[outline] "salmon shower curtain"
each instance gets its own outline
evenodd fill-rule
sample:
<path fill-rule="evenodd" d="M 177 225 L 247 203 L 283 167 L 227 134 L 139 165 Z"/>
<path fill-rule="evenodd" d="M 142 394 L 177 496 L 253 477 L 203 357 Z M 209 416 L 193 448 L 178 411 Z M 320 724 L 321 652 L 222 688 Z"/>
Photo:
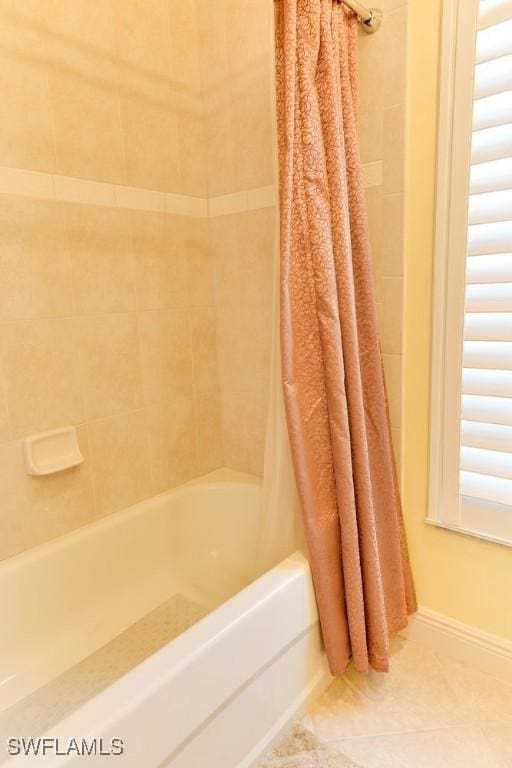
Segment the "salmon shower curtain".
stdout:
<path fill-rule="evenodd" d="M 358 671 L 388 669 L 388 636 L 403 627 L 416 604 L 402 520 L 391 442 L 374 301 L 366 217 L 356 132 L 356 104 L 357 22 L 354 14 L 336 0 L 275 0 L 277 113 L 280 180 L 281 344 L 284 396 L 291 447 L 324 640 L 332 673 L 343 672 L 350 657 Z"/>

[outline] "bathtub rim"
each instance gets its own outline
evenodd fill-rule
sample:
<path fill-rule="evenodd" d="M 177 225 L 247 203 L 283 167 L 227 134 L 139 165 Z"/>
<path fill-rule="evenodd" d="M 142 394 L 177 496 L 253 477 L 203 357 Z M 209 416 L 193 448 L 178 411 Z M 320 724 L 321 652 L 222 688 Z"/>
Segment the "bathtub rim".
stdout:
<path fill-rule="evenodd" d="M 196 722 L 173 738 L 174 746 L 166 753 L 170 756 L 179 752 L 182 744 L 222 707 L 223 703 L 242 689 L 248 680 L 279 656 L 287 647 L 318 625 L 318 617 L 308 563 L 301 551 L 296 551 L 259 577 L 200 620 L 60 721 L 51 729 L 40 735 L 41 738 L 58 735 L 63 740 L 79 735 L 85 737 L 108 738 L 119 734 L 115 727 L 118 721 L 133 719 L 134 713 L 138 711 L 142 713 L 150 697 L 167 693 L 176 678 L 190 670 L 231 633 L 246 629 L 245 625 L 252 614 L 266 610 L 277 597 L 283 597 L 292 587 L 299 599 L 289 622 L 283 622 L 275 636 L 272 632 L 268 650 L 262 654 L 262 643 L 243 649 L 255 657 L 261 656 L 257 664 L 248 665 L 235 682 L 224 682 L 225 691 L 215 690 L 210 702 L 199 717 L 189 709 L 181 708 L 186 720 Z M 79 765 L 79 759 L 50 757 L 43 763 L 50 768 L 65 767 Z M 317 692 L 330 680 L 326 667 L 321 675 L 313 681 L 311 690 Z M 298 711 L 297 707 L 290 711 L 279 725 L 279 733 Z M 144 723 L 135 721 L 142 730 L 152 726 L 151 719 Z M 4 765 L 9 768 L 18 764 L 12 757 Z M 41 763 L 41 759 L 33 758 L 34 766 Z M 277 731 L 270 736 L 272 741 L 276 739 Z M 254 764 L 252 754 L 249 766 Z"/>

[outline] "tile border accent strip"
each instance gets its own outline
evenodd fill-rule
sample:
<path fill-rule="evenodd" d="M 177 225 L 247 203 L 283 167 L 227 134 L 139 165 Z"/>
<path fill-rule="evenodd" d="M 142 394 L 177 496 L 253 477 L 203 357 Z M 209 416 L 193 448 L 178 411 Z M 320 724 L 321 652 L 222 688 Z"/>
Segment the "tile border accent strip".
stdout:
<path fill-rule="evenodd" d="M 272 207 L 277 203 L 275 186 L 271 185 L 209 198 L 202 198 L 142 188 L 120 185 L 29 170 L 0 166 L 0 193 L 19 195 L 33 198 L 145 211 L 164 212 L 177 215 L 204 218 L 213 218 L 240 212 Z M 382 161 L 375 161 L 363 165 L 363 178 L 365 187 L 382 185 Z"/>
<path fill-rule="evenodd" d="M 420 606 L 416 614 L 410 616 L 408 627 L 400 632 L 402 636 L 416 643 L 455 659 L 481 672 L 491 675 L 512 684 L 512 641 L 488 633 L 430 609 Z"/>

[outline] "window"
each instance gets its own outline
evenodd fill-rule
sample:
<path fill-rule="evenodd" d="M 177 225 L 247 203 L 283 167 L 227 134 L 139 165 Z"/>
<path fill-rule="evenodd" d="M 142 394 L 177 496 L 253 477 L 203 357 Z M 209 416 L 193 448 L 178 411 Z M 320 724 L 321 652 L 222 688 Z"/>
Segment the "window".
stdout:
<path fill-rule="evenodd" d="M 431 404 L 430 487 L 429 522 L 512 544 L 512 0 L 444 0 L 438 152 L 436 236 Z"/>

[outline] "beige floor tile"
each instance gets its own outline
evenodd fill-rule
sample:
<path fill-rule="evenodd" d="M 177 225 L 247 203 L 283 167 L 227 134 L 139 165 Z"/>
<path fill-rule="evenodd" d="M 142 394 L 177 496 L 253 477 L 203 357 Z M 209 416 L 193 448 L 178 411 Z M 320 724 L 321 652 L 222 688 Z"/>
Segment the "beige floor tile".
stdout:
<path fill-rule="evenodd" d="M 336 743 L 336 747 L 344 754 L 366 768 L 503 768 L 503 764 L 481 731 L 472 727 L 463 727 L 421 732 L 383 736 L 372 738 L 343 740 Z"/>
<path fill-rule="evenodd" d="M 508 723 L 504 723 L 499 725 L 485 725 L 482 730 L 485 736 L 490 743 L 494 753 L 501 759 L 500 768 L 512 768 L 512 718 Z"/>
<path fill-rule="evenodd" d="M 311 714 L 316 735 L 326 741 L 344 738 L 410 731 L 420 729 L 445 727 L 449 725 L 462 725 L 468 722 L 468 713 L 460 704 L 446 679 L 443 668 L 435 654 L 419 646 L 396 637 L 392 642 L 393 651 L 390 674 L 372 672 L 367 676 L 361 675 L 352 670 L 336 680 L 312 708 Z"/>
<path fill-rule="evenodd" d="M 459 702 L 459 707 L 465 707 L 468 714 L 468 719 L 478 724 L 486 722 L 498 722 L 509 719 L 512 723 L 512 686 L 495 678 L 472 669 L 458 662 L 439 655 L 439 660 L 447 681 Z M 510 739 L 512 743 L 512 724 L 510 728 Z"/>

